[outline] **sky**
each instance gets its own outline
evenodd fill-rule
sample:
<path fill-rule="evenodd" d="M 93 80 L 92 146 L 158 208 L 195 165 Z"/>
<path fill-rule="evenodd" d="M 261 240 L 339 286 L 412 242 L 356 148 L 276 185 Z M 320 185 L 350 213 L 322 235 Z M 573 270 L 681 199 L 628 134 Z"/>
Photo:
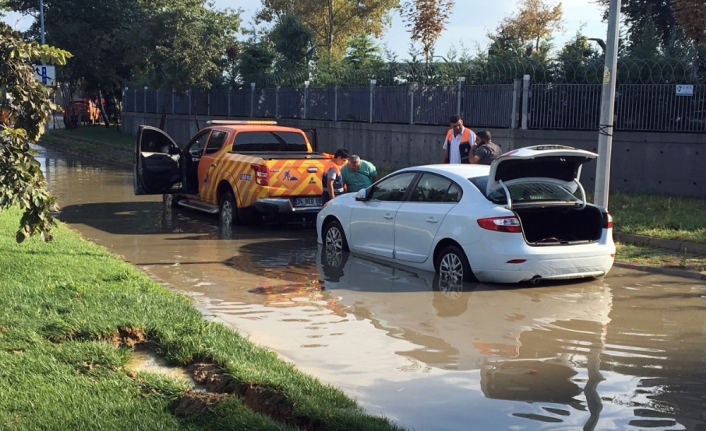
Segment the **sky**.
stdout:
<path fill-rule="evenodd" d="M 437 41 L 435 48 L 435 55 L 445 56 L 454 45 L 459 52 L 462 46 L 468 49 L 470 54 L 475 54 L 477 45 L 484 50 L 487 46 L 489 41 L 485 34 L 495 29 L 502 19 L 512 14 L 517 8 L 517 0 L 456 0 L 456 4 L 446 30 Z M 582 34 L 590 38 L 606 39 L 607 24 L 602 21 L 602 10 L 593 0 L 562 0 L 565 32 L 555 33 L 553 42 L 558 49 L 583 26 Z M 392 23 L 379 42 L 383 46 L 397 55 L 398 60 L 410 59 L 409 53 L 410 38 L 398 11 L 392 13 Z M 253 28 L 252 17 L 262 4 L 256 0 L 215 0 L 216 9 L 230 8 L 243 10 L 242 18 L 244 27 Z M 30 17 L 22 17 L 16 14 L 9 14 L 3 20 L 20 31 L 26 29 L 34 20 Z M 547 2 L 553 5 L 556 1 Z"/>

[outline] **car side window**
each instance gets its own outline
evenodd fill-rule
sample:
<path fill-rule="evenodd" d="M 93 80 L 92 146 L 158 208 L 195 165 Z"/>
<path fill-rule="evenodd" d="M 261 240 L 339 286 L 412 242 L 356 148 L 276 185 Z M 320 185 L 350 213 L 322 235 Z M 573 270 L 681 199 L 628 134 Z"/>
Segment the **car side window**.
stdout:
<path fill-rule="evenodd" d="M 460 187 L 456 184 L 452 184 L 448 191 L 447 192 L 443 200 L 443 202 L 450 202 L 455 203 L 459 202 L 462 196 L 462 191 Z"/>
<path fill-rule="evenodd" d="M 417 174 L 413 172 L 408 173 L 404 173 L 392 176 L 375 184 L 371 192 L 370 199 L 372 201 L 401 201 L 403 198 L 411 183 Z"/>
<path fill-rule="evenodd" d="M 447 193 L 452 186 L 456 186 L 449 179 L 430 173 L 425 173 L 418 182 L 410 198 L 410 201 L 417 202 L 428 202 L 432 203 L 437 202 L 457 202 L 457 200 L 450 199 L 446 200 Z"/>
<path fill-rule="evenodd" d="M 209 131 L 208 130 L 196 135 L 187 146 L 188 150 L 191 155 L 196 157 L 200 157 L 202 153 L 209 135 Z"/>
<path fill-rule="evenodd" d="M 211 134 L 206 146 L 206 154 L 215 153 L 223 147 L 227 133 L 222 131 L 213 131 Z"/>

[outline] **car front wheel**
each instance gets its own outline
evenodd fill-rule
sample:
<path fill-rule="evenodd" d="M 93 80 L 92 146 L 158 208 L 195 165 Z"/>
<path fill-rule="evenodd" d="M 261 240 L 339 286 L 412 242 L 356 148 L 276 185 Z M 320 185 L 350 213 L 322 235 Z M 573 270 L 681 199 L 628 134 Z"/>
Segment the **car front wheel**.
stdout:
<path fill-rule="evenodd" d="M 342 226 L 338 221 L 333 221 L 326 225 L 324 232 L 324 247 L 330 252 L 349 251 L 348 246 Z"/>
<path fill-rule="evenodd" d="M 225 192 L 221 198 L 219 212 L 219 216 L 221 224 L 226 226 L 230 226 L 234 224 L 237 217 L 237 209 L 234 197 L 232 193 L 229 191 Z"/>
<path fill-rule="evenodd" d="M 445 282 L 450 282 L 473 281 L 473 276 L 469 263 L 463 250 L 456 246 L 449 246 L 444 248 L 437 258 L 436 266 L 440 279 Z"/>

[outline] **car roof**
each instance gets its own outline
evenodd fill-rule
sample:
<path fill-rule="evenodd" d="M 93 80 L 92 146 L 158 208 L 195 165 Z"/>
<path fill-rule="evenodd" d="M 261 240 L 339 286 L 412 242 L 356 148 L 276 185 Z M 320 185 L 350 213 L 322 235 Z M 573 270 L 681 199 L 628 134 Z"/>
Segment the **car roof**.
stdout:
<path fill-rule="evenodd" d="M 402 170 L 418 170 L 422 169 L 426 171 L 442 174 L 454 174 L 466 179 L 481 176 L 488 175 L 491 167 L 487 165 L 469 164 L 433 164 L 431 165 L 427 165 L 411 167 Z"/>

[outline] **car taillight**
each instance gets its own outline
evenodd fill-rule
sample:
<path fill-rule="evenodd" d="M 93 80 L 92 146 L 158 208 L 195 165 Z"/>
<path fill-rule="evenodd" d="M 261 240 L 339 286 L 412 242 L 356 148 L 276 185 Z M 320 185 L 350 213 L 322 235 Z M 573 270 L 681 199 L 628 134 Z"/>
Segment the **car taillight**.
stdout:
<path fill-rule="evenodd" d="M 498 217 L 494 218 L 485 218 L 477 220 L 478 225 L 483 228 L 489 230 L 501 232 L 517 233 L 521 233 L 522 231 L 519 220 L 515 217 Z"/>
<path fill-rule="evenodd" d="M 269 170 L 267 166 L 263 165 L 253 164 L 252 167 L 255 172 L 255 178 L 256 184 L 264 186 L 269 186 Z"/>
<path fill-rule="evenodd" d="M 606 211 L 603 215 L 603 228 L 606 229 L 612 229 L 613 227 L 613 219 L 611 215 Z"/>

